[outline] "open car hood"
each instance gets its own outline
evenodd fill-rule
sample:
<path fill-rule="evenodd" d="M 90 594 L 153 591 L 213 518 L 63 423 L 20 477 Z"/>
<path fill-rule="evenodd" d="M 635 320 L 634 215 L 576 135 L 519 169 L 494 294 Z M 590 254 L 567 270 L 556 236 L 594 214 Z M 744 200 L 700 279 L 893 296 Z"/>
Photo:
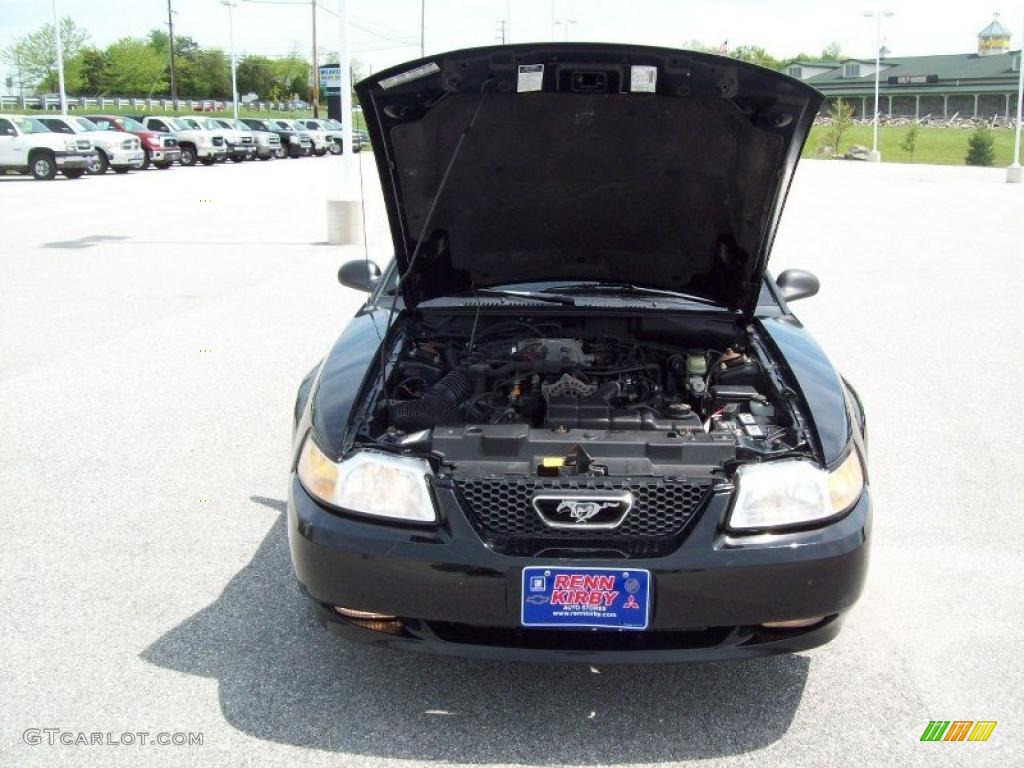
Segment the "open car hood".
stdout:
<path fill-rule="evenodd" d="M 379 72 L 356 85 L 378 163 L 406 305 L 477 288 L 536 280 L 592 280 L 622 282 L 694 295 L 746 314 L 752 314 L 783 205 L 803 144 L 823 98 L 818 91 L 788 76 L 727 58 L 686 51 L 628 45 L 551 43 L 479 48 L 440 54 Z"/>

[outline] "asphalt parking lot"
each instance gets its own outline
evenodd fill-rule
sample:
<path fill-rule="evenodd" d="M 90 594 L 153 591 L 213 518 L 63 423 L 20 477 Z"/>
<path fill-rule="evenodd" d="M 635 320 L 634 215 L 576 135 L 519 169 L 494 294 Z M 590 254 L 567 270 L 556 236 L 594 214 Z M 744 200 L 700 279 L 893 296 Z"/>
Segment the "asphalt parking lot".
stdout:
<path fill-rule="evenodd" d="M 1024 189 L 1003 184 L 1003 170 L 807 161 L 798 171 L 771 268 L 805 267 L 820 275 L 822 294 L 794 307 L 866 402 L 875 515 L 873 559 L 866 591 L 837 641 L 813 652 L 755 662 L 668 667 L 553 667 L 446 660 L 345 645 L 322 631 L 293 581 L 283 519 L 292 402 L 298 381 L 327 349 L 361 300 L 335 281 L 337 266 L 363 248 L 325 246 L 325 199 L 337 190 L 341 159 L 328 157 L 146 172 L 44 183 L 11 176 L 0 180 L 0 580 L 5 615 L 0 627 L 0 764 L 16 766 L 257 765 L 666 765 L 700 760 L 707 765 L 1007 765 L 1021 759 L 1024 710 L 1021 627 L 1024 616 L 1021 393 L 1021 306 Z M 111 733 L 201 732 L 202 746 L 27 745 L 22 733 L 32 728 Z M 920 743 L 921 732 L 931 719 L 999 721 L 986 743 Z M 366 153 L 370 253 L 382 261 L 389 248 L 371 157 Z"/>

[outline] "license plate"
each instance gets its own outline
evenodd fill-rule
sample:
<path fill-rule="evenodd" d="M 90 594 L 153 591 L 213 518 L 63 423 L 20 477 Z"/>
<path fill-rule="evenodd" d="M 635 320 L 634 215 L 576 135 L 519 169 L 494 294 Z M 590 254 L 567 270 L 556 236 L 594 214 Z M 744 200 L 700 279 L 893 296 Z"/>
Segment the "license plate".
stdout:
<path fill-rule="evenodd" d="M 649 624 L 651 572 L 642 569 L 614 568 L 575 568 L 531 566 L 522 571 L 522 591 L 521 622 L 524 627 L 579 627 L 632 630 L 645 630 Z"/>

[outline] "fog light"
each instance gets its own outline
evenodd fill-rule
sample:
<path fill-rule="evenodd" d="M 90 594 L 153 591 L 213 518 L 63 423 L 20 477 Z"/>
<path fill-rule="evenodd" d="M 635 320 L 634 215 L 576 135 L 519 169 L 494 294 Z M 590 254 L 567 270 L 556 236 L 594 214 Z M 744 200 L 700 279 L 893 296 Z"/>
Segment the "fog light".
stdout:
<path fill-rule="evenodd" d="M 333 610 L 340 615 L 346 618 L 365 621 L 396 621 L 397 617 L 395 616 L 353 609 L 350 609 L 334 605 Z"/>
<path fill-rule="evenodd" d="M 396 616 L 334 606 L 332 610 L 351 624 L 361 628 L 380 633 L 394 635 L 400 635 L 404 633 L 404 622 Z"/>
<path fill-rule="evenodd" d="M 765 628 L 774 629 L 793 629 L 809 627 L 819 623 L 824 620 L 824 616 L 810 618 L 775 622 L 764 622 L 761 626 Z"/>

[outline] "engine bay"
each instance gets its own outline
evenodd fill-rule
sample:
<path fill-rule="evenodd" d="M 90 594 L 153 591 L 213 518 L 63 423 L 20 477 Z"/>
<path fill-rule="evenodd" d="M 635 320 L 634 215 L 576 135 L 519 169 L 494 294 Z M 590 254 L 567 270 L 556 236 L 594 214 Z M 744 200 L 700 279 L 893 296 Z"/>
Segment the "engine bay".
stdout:
<path fill-rule="evenodd" d="M 777 369 L 751 331 L 738 329 L 731 322 L 711 330 L 628 318 L 564 318 L 452 317 L 411 323 L 401 335 L 367 431 L 378 444 L 430 453 L 457 469 L 527 474 L 564 473 L 614 474 L 663 473 L 698 467 L 721 466 L 746 456 L 778 456 L 806 451 L 807 443 L 800 416 Z"/>

